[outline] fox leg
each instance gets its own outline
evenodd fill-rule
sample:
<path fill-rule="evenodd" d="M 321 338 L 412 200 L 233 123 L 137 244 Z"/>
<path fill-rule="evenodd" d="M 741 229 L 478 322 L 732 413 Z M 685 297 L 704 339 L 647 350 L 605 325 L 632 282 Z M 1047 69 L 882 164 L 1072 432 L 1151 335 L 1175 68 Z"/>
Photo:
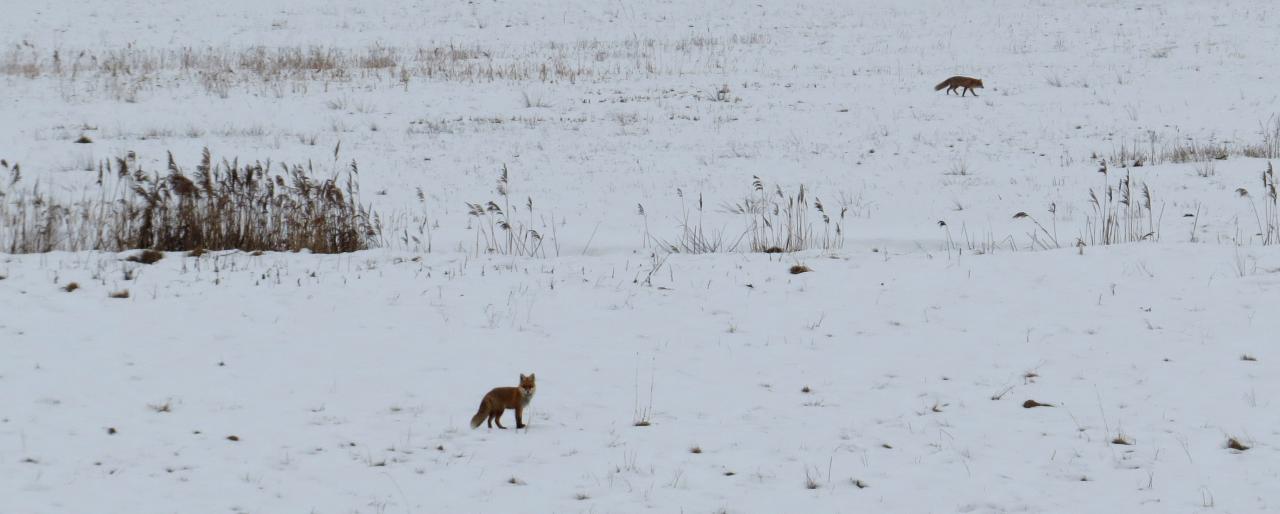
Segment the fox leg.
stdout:
<path fill-rule="evenodd" d="M 523 428 L 526 426 L 522 420 L 522 415 L 523 407 L 519 406 L 515 407 L 516 424 L 516 428 Z"/>
<path fill-rule="evenodd" d="M 949 86 L 949 87 L 947 91 L 947 94 L 951 94 L 952 93 L 956 90 L 958 86 L 954 85 Z"/>
<path fill-rule="evenodd" d="M 505 410 L 495 410 L 492 416 L 493 421 L 499 429 L 506 429 L 506 427 L 502 425 L 500 419 Z"/>

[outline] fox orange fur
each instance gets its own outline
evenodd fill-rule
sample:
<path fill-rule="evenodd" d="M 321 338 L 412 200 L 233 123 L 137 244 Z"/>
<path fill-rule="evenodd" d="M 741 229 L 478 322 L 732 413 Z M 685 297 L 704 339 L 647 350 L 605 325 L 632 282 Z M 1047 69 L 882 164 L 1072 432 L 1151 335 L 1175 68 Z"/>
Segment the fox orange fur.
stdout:
<path fill-rule="evenodd" d="M 524 428 L 523 411 L 528 405 L 532 399 L 536 390 L 535 375 L 531 373 L 527 376 L 520 374 L 519 387 L 498 387 L 491 390 L 483 397 L 477 412 L 471 419 L 471 425 L 473 429 L 479 427 L 481 423 L 487 421 L 490 429 L 495 423 L 499 429 L 506 429 L 501 423 L 500 418 L 506 409 L 515 409 L 516 428 Z"/>
<path fill-rule="evenodd" d="M 976 88 L 984 88 L 982 80 L 963 76 L 954 76 L 947 79 L 935 86 L 935 91 L 947 88 L 947 95 L 959 88 L 962 88 L 961 96 L 964 96 L 966 92 L 973 93 L 975 97 L 978 96 L 974 90 Z"/>

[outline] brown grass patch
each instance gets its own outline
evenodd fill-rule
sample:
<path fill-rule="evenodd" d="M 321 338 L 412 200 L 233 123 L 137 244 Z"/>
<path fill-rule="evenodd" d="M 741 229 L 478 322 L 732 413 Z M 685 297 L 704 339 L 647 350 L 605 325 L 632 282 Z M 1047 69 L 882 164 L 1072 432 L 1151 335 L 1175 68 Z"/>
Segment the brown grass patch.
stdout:
<path fill-rule="evenodd" d="M 75 201 L 35 185 L 26 187 L 15 173 L 5 192 L 7 201 L 0 208 L 0 250 L 9 253 L 39 253 L 57 251 L 150 249 L 154 251 L 183 251 L 199 249 L 237 249 L 247 251 L 297 251 L 306 249 L 316 253 L 344 253 L 367 249 L 381 241 L 381 219 L 359 201 L 358 168 L 354 161 L 348 167 L 318 172 L 310 162 L 307 166 L 221 160 L 215 163 L 207 148 L 192 174 L 180 168 L 170 153 L 165 173 L 148 172 L 138 168 L 133 159 L 120 158 L 98 164 L 97 180 Z M 340 148 L 334 148 L 335 163 Z"/>
<path fill-rule="evenodd" d="M 1240 452 L 1249 450 L 1251 446 L 1243 443 L 1242 441 L 1235 437 L 1229 437 L 1226 444 L 1226 448 Z"/>
<path fill-rule="evenodd" d="M 163 258 L 164 254 L 158 251 L 147 249 L 137 254 L 129 256 L 126 260 L 130 262 L 133 262 L 145 264 L 153 264 Z"/>
<path fill-rule="evenodd" d="M 108 294 L 109 298 L 120 299 L 126 299 L 130 297 L 130 293 L 128 289 L 123 290 L 111 292 Z"/>
<path fill-rule="evenodd" d="M 69 293 L 74 291 L 80 288 L 80 285 L 76 282 L 71 282 L 62 288 L 64 291 Z"/>

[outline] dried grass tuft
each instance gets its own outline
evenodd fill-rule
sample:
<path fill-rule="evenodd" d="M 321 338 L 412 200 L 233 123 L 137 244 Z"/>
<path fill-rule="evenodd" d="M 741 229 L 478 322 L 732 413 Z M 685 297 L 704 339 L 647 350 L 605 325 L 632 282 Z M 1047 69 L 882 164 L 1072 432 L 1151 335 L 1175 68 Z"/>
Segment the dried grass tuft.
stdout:
<path fill-rule="evenodd" d="M 1239 452 L 1248 451 L 1252 446 L 1243 443 L 1242 441 L 1235 437 L 1229 437 L 1226 444 L 1226 448 Z"/>
<path fill-rule="evenodd" d="M 358 167 L 353 161 L 346 170 L 334 170 L 330 178 L 319 178 L 312 164 L 292 166 L 268 162 L 241 163 L 237 160 L 215 162 L 206 148 L 193 174 L 179 167 L 170 153 L 165 173 L 147 172 L 136 166 L 133 156 L 103 162 L 97 168 L 97 180 L 80 200 L 70 200 L 41 189 L 38 184 L 22 189 L 16 172 L 6 196 L 11 200 L 0 205 L 0 251 L 11 253 L 38 253 L 59 251 L 148 249 L 156 253 L 138 255 L 142 263 L 163 251 L 238 249 L 248 251 L 298 251 L 304 249 L 317 253 L 345 253 L 369 248 L 381 240 L 381 221 L 377 214 L 359 202 Z"/>
<path fill-rule="evenodd" d="M 138 254 L 129 256 L 126 260 L 130 262 L 133 262 L 145 264 L 153 264 L 163 258 L 164 254 L 161 252 L 153 250 L 144 250 Z"/>

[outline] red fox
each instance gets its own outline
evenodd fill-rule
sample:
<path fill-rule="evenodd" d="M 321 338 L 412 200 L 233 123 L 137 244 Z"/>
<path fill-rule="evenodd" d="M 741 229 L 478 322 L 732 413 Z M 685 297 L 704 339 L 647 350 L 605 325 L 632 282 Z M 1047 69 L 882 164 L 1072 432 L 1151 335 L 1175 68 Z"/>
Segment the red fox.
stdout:
<path fill-rule="evenodd" d="M 961 95 L 962 97 L 966 92 L 973 93 L 975 97 L 978 96 L 973 89 L 978 88 L 984 88 L 982 80 L 963 76 L 954 76 L 947 79 L 935 86 L 935 91 L 947 87 L 947 95 L 958 88 L 963 88 Z"/>
<path fill-rule="evenodd" d="M 489 429 L 496 423 L 499 429 L 506 429 L 501 423 L 500 418 L 506 409 L 514 409 L 516 418 L 516 428 L 522 428 L 526 426 L 522 417 L 524 408 L 529 404 L 534 395 L 536 387 L 535 374 L 531 373 L 527 376 L 520 374 L 519 387 L 498 387 L 491 390 L 483 397 L 477 412 L 471 419 L 471 426 L 474 430 L 487 420 Z"/>

